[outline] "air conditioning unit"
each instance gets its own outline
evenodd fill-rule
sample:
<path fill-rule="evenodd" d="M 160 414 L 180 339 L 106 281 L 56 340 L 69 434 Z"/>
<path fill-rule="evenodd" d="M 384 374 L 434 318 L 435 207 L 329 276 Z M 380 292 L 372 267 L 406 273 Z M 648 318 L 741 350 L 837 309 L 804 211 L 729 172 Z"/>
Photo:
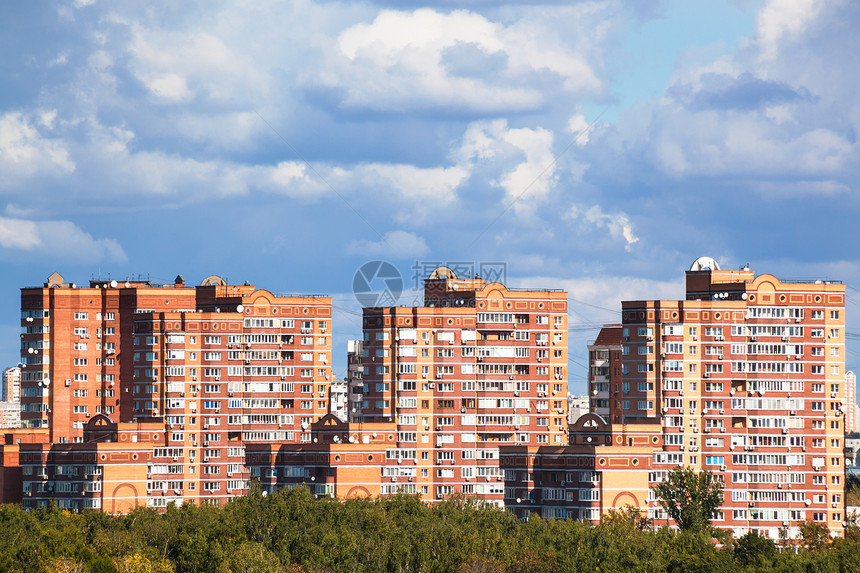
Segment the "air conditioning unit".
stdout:
<path fill-rule="evenodd" d="M 721 433 L 725 433 L 725 427 L 720 427 L 720 431 Z"/>
<path fill-rule="evenodd" d="M 726 471 L 726 465 L 721 465 L 720 468 L 721 471 Z"/>
<path fill-rule="evenodd" d="M 706 373 L 703 373 L 703 378 L 709 378 L 709 376 L 710 376 L 708 372 L 704 372 Z"/>

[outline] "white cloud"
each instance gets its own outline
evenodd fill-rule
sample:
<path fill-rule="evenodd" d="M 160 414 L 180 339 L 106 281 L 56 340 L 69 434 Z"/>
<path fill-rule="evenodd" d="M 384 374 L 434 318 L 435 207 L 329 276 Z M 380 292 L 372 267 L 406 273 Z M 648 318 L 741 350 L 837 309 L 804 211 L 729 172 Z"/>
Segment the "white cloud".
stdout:
<path fill-rule="evenodd" d="M 442 205 L 448 204 L 455 200 L 457 187 L 468 175 L 468 171 L 462 166 L 424 168 L 406 164 L 394 164 L 373 163 L 359 166 L 353 173 L 360 179 L 364 181 L 366 185 L 377 186 L 390 190 L 394 194 L 418 202 L 431 200 Z"/>
<path fill-rule="evenodd" d="M 0 247 L 7 249 L 13 249 L 30 250 L 41 245 L 36 223 L 32 221 L 0 217 Z"/>
<path fill-rule="evenodd" d="M 506 192 L 506 201 L 516 201 L 514 208 L 519 215 L 532 214 L 535 205 L 546 197 L 555 182 L 555 159 L 552 153 L 553 133 L 540 127 L 539 129 L 522 128 L 507 130 L 501 137 L 502 141 L 514 146 L 525 154 L 525 160 L 503 175 L 498 183 Z"/>
<path fill-rule="evenodd" d="M 7 112 L 0 116 L 0 172 L 4 173 L 0 180 L 0 187 L 8 187 L 28 177 L 39 175 L 55 175 L 71 173 L 75 170 L 75 165 L 65 143 L 58 139 L 49 139 L 42 134 L 32 120 L 19 112 Z M 46 112 L 38 121 L 43 124 L 43 128 L 51 126 L 45 124 L 46 119 L 52 123 L 51 112 Z"/>
<path fill-rule="evenodd" d="M 316 75 L 316 81 L 339 92 L 343 107 L 392 111 L 439 108 L 494 112 L 536 109 L 546 103 L 548 92 L 558 89 L 575 94 L 594 94 L 604 89 L 596 70 L 599 63 L 593 49 L 568 29 L 569 35 L 563 39 L 558 36 L 559 21 L 572 22 L 595 31 L 603 31 L 603 13 L 585 6 L 566 9 L 546 9 L 553 14 L 544 21 L 526 17 L 517 19 L 508 25 L 492 21 L 480 14 L 464 10 L 442 13 L 425 7 L 411 12 L 384 10 L 370 23 L 355 24 L 340 34 L 325 70 Z"/>
<path fill-rule="evenodd" d="M 0 248 L 8 252 L 7 257 L 15 252 L 23 252 L 32 253 L 38 256 L 88 263 L 104 261 L 125 262 L 127 258 L 121 246 L 116 240 L 108 238 L 96 239 L 69 221 L 37 221 L 0 217 Z"/>
<path fill-rule="evenodd" d="M 259 70 L 253 59 L 239 52 L 227 43 L 227 39 L 201 30 L 150 28 L 138 23 L 130 24 L 132 31 L 132 39 L 128 47 L 131 71 L 157 101 L 169 104 L 187 103 L 197 97 L 221 104 L 238 101 L 254 94 L 268 91 L 268 76 Z"/>
<path fill-rule="evenodd" d="M 178 103 L 190 100 L 192 96 L 184 77 L 176 73 L 167 73 L 165 74 L 156 75 L 143 79 L 148 88 L 154 95 L 171 103 Z"/>
<path fill-rule="evenodd" d="M 347 245 L 347 253 L 356 254 L 368 257 L 389 257 L 397 259 L 405 259 L 423 256 L 430 252 L 424 238 L 404 230 L 397 230 L 385 233 L 383 238 L 379 241 L 353 240 Z"/>
<path fill-rule="evenodd" d="M 574 142 L 577 146 L 583 147 L 589 142 L 589 124 L 583 115 L 578 113 L 570 117 L 568 121 L 568 130 L 577 137 Z"/>
<path fill-rule="evenodd" d="M 803 33 L 820 12 L 823 3 L 818 0 L 770 0 L 759 14 L 757 25 L 757 38 L 761 51 L 761 59 L 774 60 L 779 54 L 780 44 L 794 40 Z"/>
<path fill-rule="evenodd" d="M 627 214 L 622 212 L 614 213 L 605 213 L 599 205 L 595 205 L 587 209 L 583 209 L 573 205 L 566 216 L 575 223 L 586 223 L 596 228 L 606 228 L 609 232 L 611 237 L 625 240 L 625 250 L 630 251 L 633 245 L 639 241 L 639 237 L 637 237 Z"/>
<path fill-rule="evenodd" d="M 490 182 L 492 186 L 504 189 L 505 193 L 502 203 L 507 207 L 513 202 L 515 212 L 521 216 L 533 217 L 536 207 L 546 199 L 556 182 L 556 159 L 553 152 L 554 133 L 541 127 L 531 128 L 510 128 L 505 120 L 493 120 L 482 122 L 474 122 L 468 126 L 459 148 L 453 155 L 463 165 L 469 164 L 473 165 L 490 166 L 496 175 Z"/>

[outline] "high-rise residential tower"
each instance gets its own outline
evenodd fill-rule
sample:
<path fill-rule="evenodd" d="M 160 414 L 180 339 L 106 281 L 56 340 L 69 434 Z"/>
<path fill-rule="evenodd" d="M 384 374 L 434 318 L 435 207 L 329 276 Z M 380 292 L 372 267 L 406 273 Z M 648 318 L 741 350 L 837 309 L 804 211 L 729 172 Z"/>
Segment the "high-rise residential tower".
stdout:
<path fill-rule="evenodd" d="M 365 408 L 362 415 L 367 422 L 392 422 L 396 424 L 396 447 L 388 451 L 387 456 L 418 460 L 418 482 L 433 483 L 428 499 L 440 499 L 452 493 L 476 494 L 501 502 L 504 487 L 498 462 L 499 446 L 511 444 L 560 446 L 567 444 L 567 295 L 564 291 L 512 289 L 480 278 L 457 278 L 451 270 L 443 267 L 434 271 L 425 283 L 424 307 L 365 308 L 364 313 L 363 370 Z"/>
<path fill-rule="evenodd" d="M 796 523 L 808 518 L 840 532 L 844 518 L 844 444 L 848 395 L 844 367 L 845 344 L 844 285 L 830 281 L 785 281 L 768 274 L 756 276 L 747 266 L 737 270 L 721 270 L 715 260 L 701 257 L 687 273 L 685 300 L 626 301 L 622 303 L 622 383 L 610 386 L 609 420 L 615 433 L 641 422 L 661 421 L 663 431 L 662 450 L 655 453 L 651 481 L 656 483 L 675 465 L 716 472 L 725 482 L 726 501 L 714 524 L 742 533 L 750 529 L 763 530 L 776 539 L 784 526 L 789 536 L 796 536 Z M 651 514 L 663 518 L 654 501 Z"/>

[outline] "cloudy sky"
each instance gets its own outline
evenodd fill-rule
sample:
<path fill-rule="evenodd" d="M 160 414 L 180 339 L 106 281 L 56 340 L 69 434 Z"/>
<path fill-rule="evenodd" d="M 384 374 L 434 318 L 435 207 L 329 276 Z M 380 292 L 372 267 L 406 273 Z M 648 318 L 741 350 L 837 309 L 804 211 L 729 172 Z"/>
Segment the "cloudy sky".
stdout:
<path fill-rule="evenodd" d="M 335 297 L 335 368 L 343 371 L 346 338 L 360 336 L 359 306 L 352 294 L 353 276 L 365 261 L 386 260 L 401 270 L 407 289 L 400 302 L 412 305 L 415 270 L 436 262 L 505 264 L 510 286 L 565 288 L 571 296 L 571 390 L 582 391 L 587 341 L 594 338 L 597 324 L 619 320 L 620 299 L 681 298 L 684 272 L 698 255 L 711 255 L 728 269 L 744 265 L 788 279 L 836 279 L 848 283 L 849 367 L 860 370 L 860 216 L 858 132 L 860 128 L 860 3 L 849 0 L 603 0 L 587 1 L 287 2 L 56 0 L 0 3 L 0 359 L 5 367 L 18 361 L 19 287 L 40 284 L 55 270 L 81 285 L 93 277 L 144 277 L 169 282 L 180 272 L 193 284 L 212 273 L 279 292 L 328 293 Z"/>

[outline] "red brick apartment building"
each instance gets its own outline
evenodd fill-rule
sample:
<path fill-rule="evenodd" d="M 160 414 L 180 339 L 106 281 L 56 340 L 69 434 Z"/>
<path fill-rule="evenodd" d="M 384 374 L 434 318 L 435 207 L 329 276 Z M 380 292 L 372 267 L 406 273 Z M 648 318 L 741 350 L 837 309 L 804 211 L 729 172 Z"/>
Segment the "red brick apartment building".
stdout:
<path fill-rule="evenodd" d="M 22 430 L 7 437 L 8 448 L 19 448 L 21 474 L 25 506 L 38 506 L 53 498 L 66 508 L 101 507 L 100 498 L 81 497 L 82 492 L 93 493 L 93 483 L 76 483 L 85 477 L 75 461 L 82 456 L 93 459 L 104 481 L 113 462 L 127 467 L 132 493 L 123 490 L 123 500 L 110 511 L 145 503 L 158 508 L 170 500 L 221 501 L 246 490 L 248 478 L 244 453 L 246 444 L 309 441 L 309 426 L 327 413 L 331 371 L 331 298 L 315 296 L 276 295 L 249 285 L 229 285 L 217 276 L 207 277 L 199 287 L 186 287 L 181 276 L 167 286 L 143 282 L 90 281 L 90 287 L 78 287 L 54 273 L 43 287 L 22 288 Z M 26 433 L 42 436 L 41 443 L 16 443 Z M 99 433 L 91 426 L 96 422 L 111 430 Z"/>
<path fill-rule="evenodd" d="M 844 513 L 844 285 L 830 282 L 788 282 L 747 270 L 721 271 L 713 260 L 699 259 L 688 274 L 685 300 L 622 302 L 622 324 L 607 326 L 589 347 L 592 411 L 567 428 L 567 294 L 561 291 L 512 289 L 477 278 L 458 278 L 447 268 L 438 268 L 425 282 L 425 306 L 365 308 L 362 342 L 350 346 L 350 422 L 329 414 L 331 346 L 331 299 L 320 297 L 275 295 L 248 285 L 231 286 L 215 276 L 190 289 L 180 278 L 172 285 L 94 281 L 89 288 L 74 287 L 55 274 L 43 288 L 22 288 L 22 397 L 26 427 L 7 434 L 0 448 L 2 499 L 36 507 L 54 500 L 64 507 L 123 512 L 139 505 L 164 508 L 170 502 L 220 503 L 245 491 L 252 477 L 268 490 L 305 484 L 319 495 L 343 498 L 414 492 L 430 503 L 461 493 L 506 508 L 523 518 L 534 512 L 545 517 L 597 520 L 607 511 L 628 506 L 643 508 L 659 525 L 665 518 L 648 490 L 677 464 L 716 472 L 726 483 L 726 502 L 714 522 L 740 535 L 753 528 L 772 537 L 796 536 L 798 522 L 812 518 L 840 535 Z"/>
<path fill-rule="evenodd" d="M 845 414 L 849 406 L 844 367 L 845 346 L 844 285 L 829 281 L 782 281 L 769 274 L 757 276 L 746 267 L 735 271 L 721 270 L 713 259 L 701 258 L 686 274 L 686 299 L 675 301 L 623 301 L 621 325 L 607 326 L 589 348 L 592 410 L 606 417 L 617 444 L 621 438 L 619 429 L 655 423 L 661 427 L 661 447 L 654 451 L 649 481 L 656 484 L 676 464 L 714 472 L 725 481 L 725 503 L 714 523 L 741 535 L 752 528 L 773 537 L 797 537 L 797 523 L 809 518 L 840 534 L 845 519 L 844 464 Z M 653 498 L 648 511 L 657 522 L 666 518 Z"/>
<path fill-rule="evenodd" d="M 311 426 L 313 437 L 310 444 L 249 445 L 246 452 L 251 475 L 260 479 L 264 488 L 311 486 L 317 494 L 340 497 L 373 496 L 404 492 L 419 495 L 433 503 L 453 495 L 471 496 L 507 508 L 522 518 L 533 512 L 548 518 L 598 519 L 608 510 L 647 504 L 647 475 L 660 427 L 637 426 L 621 447 L 613 447 L 608 424 L 597 415 L 578 420 L 569 446 L 565 412 L 567 401 L 567 295 L 561 291 L 511 289 L 479 278 L 460 279 L 449 269 L 438 268 L 425 283 L 425 306 L 370 308 L 364 310 L 364 341 L 350 346 L 353 387 L 360 387 L 362 402 L 350 424 L 330 416 Z"/>
<path fill-rule="evenodd" d="M 457 278 L 450 269 L 438 268 L 425 282 L 425 306 L 370 308 L 364 310 L 363 366 L 364 396 L 363 418 L 368 422 L 388 422 L 396 425 L 396 446 L 385 453 L 388 458 L 414 462 L 419 471 L 413 489 L 433 501 L 455 493 L 474 494 L 502 505 L 504 490 L 503 477 L 499 464 L 499 446 L 519 444 L 563 446 L 567 444 L 567 294 L 562 291 L 510 289 L 480 278 Z"/>

